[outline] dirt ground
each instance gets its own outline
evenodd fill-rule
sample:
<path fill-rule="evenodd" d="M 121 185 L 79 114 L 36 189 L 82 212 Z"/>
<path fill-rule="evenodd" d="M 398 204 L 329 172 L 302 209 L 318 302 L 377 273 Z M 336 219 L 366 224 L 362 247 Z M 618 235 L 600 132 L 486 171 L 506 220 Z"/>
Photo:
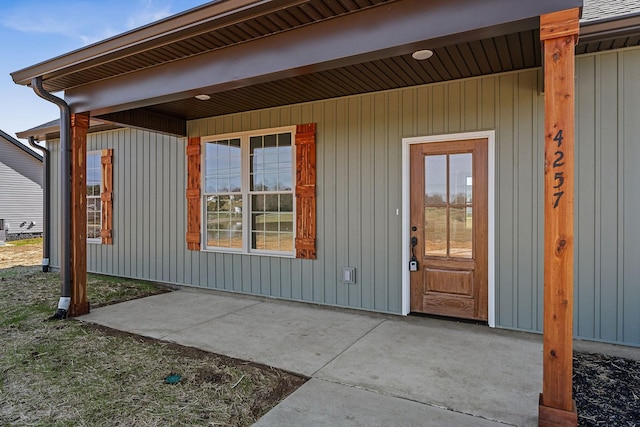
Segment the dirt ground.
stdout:
<path fill-rule="evenodd" d="M 38 244 L 25 244 L 26 241 L 10 242 L 0 247 L 0 269 L 17 266 L 23 266 L 40 265 L 42 258 L 42 250 L 41 239 L 30 239 Z"/>

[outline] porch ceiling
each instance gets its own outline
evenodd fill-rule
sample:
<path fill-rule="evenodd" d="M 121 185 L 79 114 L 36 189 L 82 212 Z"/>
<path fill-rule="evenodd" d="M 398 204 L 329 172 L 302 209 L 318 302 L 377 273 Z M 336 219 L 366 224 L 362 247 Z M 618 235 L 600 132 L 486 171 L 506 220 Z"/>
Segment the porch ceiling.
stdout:
<path fill-rule="evenodd" d="M 395 56 L 259 84 L 215 93 L 206 93 L 212 98 L 206 102 L 191 97 L 175 101 L 148 106 L 144 110 L 185 120 L 189 120 L 329 98 L 412 86 L 537 67 L 541 66 L 541 53 L 538 28 L 470 42 L 466 42 L 433 49 L 434 55 L 427 61 L 416 61 L 408 54 Z M 576 47 L 577 55 L 640 45 L 640 34 L 617 34 L 612 37 L 588 37 Z"/>
<path fill-rule="evenodd" d="M 33 77 L 42 76 L 45 88 L 51 91 L 63 91 L 74 112 L 91 111 L 93 116 L 110 122 L 149 128 L 176 134 L 184 134 L 183 121 L 200 118 L 328 98 L 477 76 L 541 66 L 538 15 L 582 5 L 582 0 L 485 0 L 338 0 L 223 0 L 214 2 L 12 74 L 16 83 L 28 85 Z M 603 37 L 597 23 L 589 22 L 595 30 L 577 49 L 581 53 L 640 44 L 637 31 L 609 32 Z M 421 47 L 433 50 L 434 56 L 425 61 L 415 61 L 410 54 Z M 192 96 L 201 93 L 210 94 L 211 100 L 201 102 Z M 165 128 L 156 125 L 166 116 L 172 123 Z"/>
<path fill-rule="evenodd" d="M 192 97 L 145 107 L 149 111 L 187 120 L 336 97 L 445 81 L 541 66 L 541 54 L 538 28 L 515 33 L 431 49 L 435 53 L 429 60 L 417 61 L 409 54 L 399 55 L 277 80 L 220 92 L 206 92 L 212 99 L 202 102 Z"/>

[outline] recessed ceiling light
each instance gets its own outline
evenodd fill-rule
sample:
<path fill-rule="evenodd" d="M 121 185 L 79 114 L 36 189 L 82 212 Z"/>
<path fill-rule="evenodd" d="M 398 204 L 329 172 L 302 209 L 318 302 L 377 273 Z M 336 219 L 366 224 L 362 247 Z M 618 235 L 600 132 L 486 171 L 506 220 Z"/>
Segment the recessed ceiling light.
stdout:
<path fill-rule="evenodd" d="M 199 94 L 194 97 L 200 100 L 205 101 L 210 99 L 210 96 L 206 94 Z"/>
<path fill-rule="evenodd" d="M 433 55 L 433 51 L 429 50 L 418 50 L 412 54 L 412 57 L 416 60 L 424 60 L 428 59 Z"/>

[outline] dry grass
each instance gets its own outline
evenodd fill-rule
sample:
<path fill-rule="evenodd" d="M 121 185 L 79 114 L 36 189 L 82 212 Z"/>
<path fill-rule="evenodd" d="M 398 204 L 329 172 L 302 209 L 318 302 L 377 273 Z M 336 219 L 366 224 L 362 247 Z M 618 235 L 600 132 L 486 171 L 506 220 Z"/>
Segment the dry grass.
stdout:
<path fill-rule="evenodd" d="M 43 273 L 35 266 L 4 267 L 0 268 L 0 382 L 0 425 L 78 426 L 169 426 L 173 425 L 236 426 L 249 425 L 303 383 L 303 379 L 283 372 L 171 344 L 84 324 L 73 320 L 50 322 L 44 320 L 55 311 L 59 287 L 59 274 Z M 106 304 L 166 290 L 148 283 L 89 275 L 89 297 L 93 304 Z M 37 244 L 0 248 L 1 262 L 8 262 L 7 250 L 25 248 L 10 255 L 14 263 L 38 264 L 40 253 Z M 163 379 L 174 372 L 183 378 L 175 385 L 166 384 Z M 36 262 L 26 262 L 30 252 L 36 254 Z"/>
<path fill-rule="evenodd" d="M 33 265 L 40 265 L 42 256 L 42 239 L 29 239 L 27 240 L 21 240 L 10 242 L 0 247 L 0 269 L 22 265 L 22 266 Z"/>

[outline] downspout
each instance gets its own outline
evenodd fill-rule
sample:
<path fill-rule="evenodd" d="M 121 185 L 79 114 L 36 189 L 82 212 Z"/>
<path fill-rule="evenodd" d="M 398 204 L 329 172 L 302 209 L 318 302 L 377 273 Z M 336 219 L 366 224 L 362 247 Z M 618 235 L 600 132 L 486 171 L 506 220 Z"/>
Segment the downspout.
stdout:
<path fill-rule="evenodd" d="M 70 233 L 71 227 L 71 175 L 70 160 L 71 156 L 70 129 L 70 107 L 64 100 L 53 95 L 46 91 L 42 85 L 42 77 L 34 77 L 31 82 L 32 89 L 40 97 L 57 105 L 60 110 L 60 146 L 61 158 L 60 162 L 61 168 L 61 241 L 60 249 L 61 271 L 61 295 L 59 301 L 57 310 L 51 319 L 65 319 L 71 303 L 71 237 Z"/>
<path fill-rule="evenodd" d="M 44 176 L 43 183 L 43 247 L 42 272 L 49 272 L 50 248 L 50 181 L 50 153 L 46 146 L 41 146 L 35 143 L 35 140 L 33 136 L 28 136 L 29 144 L 33 147 L 42 151 L 43 153 L 43 172 Z"/>

